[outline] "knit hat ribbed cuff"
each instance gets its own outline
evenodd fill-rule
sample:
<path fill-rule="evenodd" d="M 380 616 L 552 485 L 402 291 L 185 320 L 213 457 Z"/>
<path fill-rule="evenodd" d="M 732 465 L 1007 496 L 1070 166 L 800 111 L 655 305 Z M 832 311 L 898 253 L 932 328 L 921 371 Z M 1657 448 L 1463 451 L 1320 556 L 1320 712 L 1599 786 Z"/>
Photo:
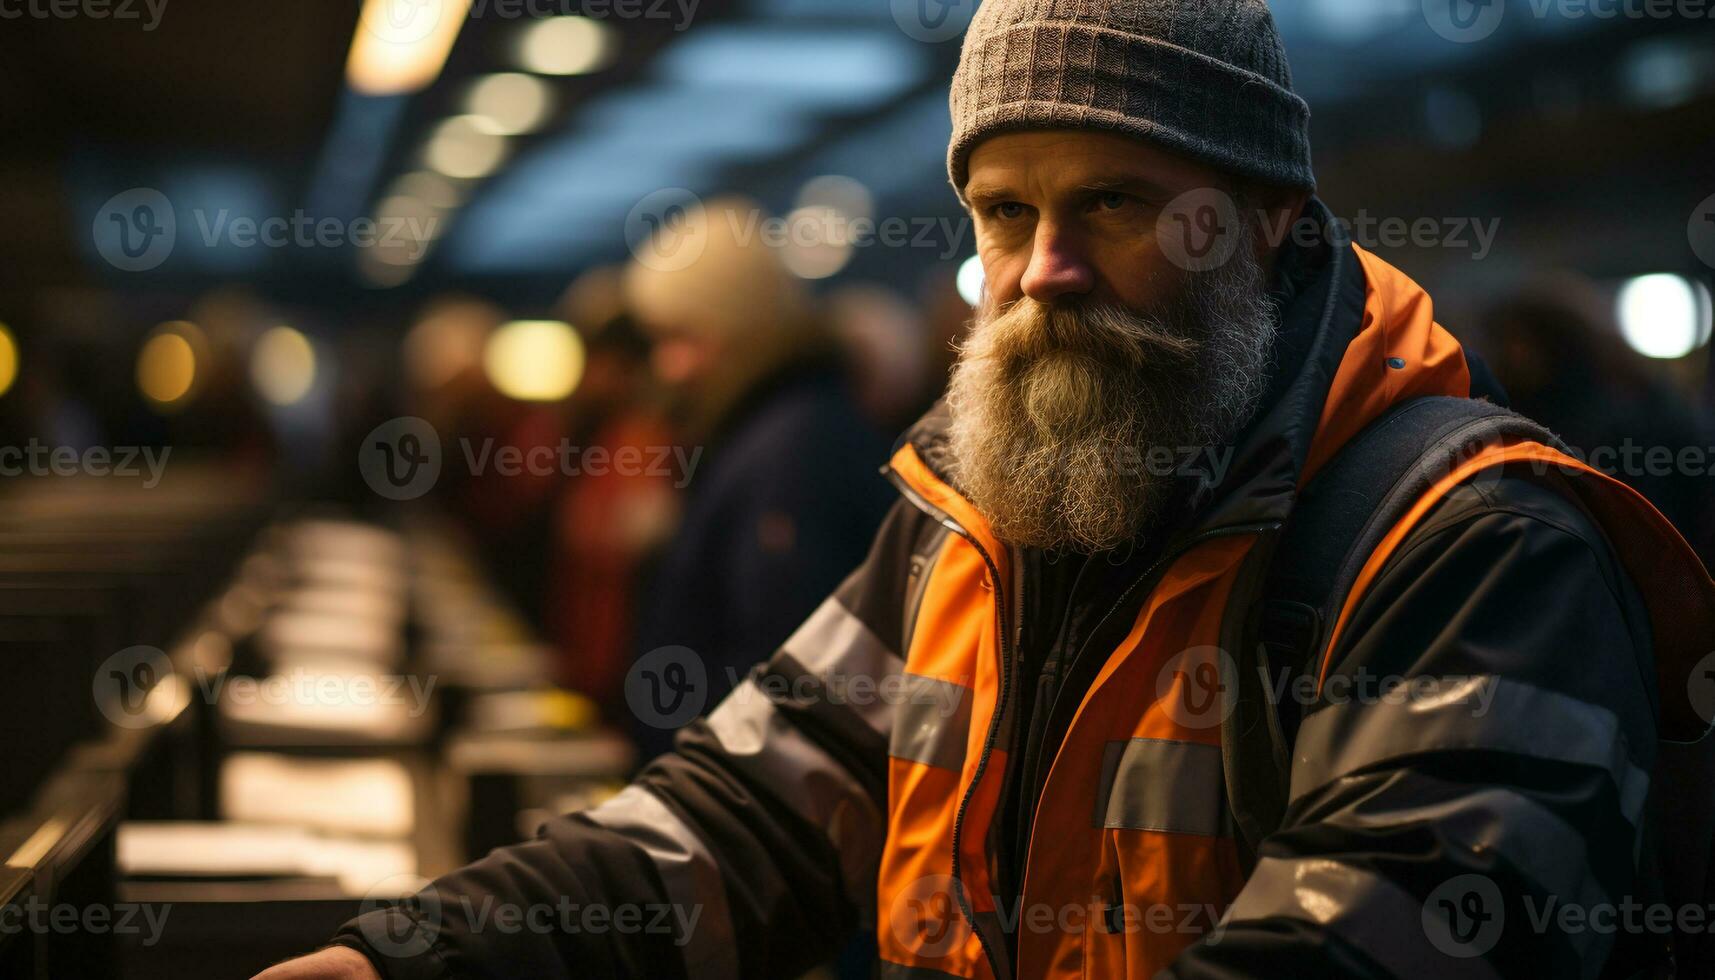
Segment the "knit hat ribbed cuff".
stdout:
<path fill-rule="evenodd" d="M 1032 129 L 1093 128 L 1141 138 L 1232 174 L 1275 186 L 1315 190 L 1308 135 L 1309 108 L 1304 100 L 1272 79 L 1156 39 L 1081 23 L 1036 21 L 1019 24 L 984 37 L 969 37 L 950 93 L 954 132 L 947 159 L 953 186 L 962 199 L 970 151 L 983 139 L 1001 132 Z"/>

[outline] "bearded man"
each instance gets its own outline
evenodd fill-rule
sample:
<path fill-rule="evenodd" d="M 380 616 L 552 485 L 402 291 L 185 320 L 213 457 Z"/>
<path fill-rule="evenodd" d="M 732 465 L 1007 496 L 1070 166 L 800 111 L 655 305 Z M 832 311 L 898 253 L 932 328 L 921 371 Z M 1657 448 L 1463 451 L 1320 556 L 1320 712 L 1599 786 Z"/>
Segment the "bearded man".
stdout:
<path fill-rule="evenodd" d="M 1715 631 L 1715 587 L 1670 527 L 1634 494 L 1555 449 L 1553 437 L 1491 406 L 1501 399 L 1413 281 L 1346 240 L 1313 194 L 1307 119 L 1263 0 L 988 0 L 974 17 L 953 84 L 950 177 L 975 220 L 987 294 L 944 401 L 905 436 L 885 471 L 901 493 L 867 560 L 767 662 L 617 798 L 432 883 L 416 900 L 356 918 L 329 949 L 266 977 L 793 977 L 829 955 L 856 928 L 874 932 L 884 978 L 1629 976 L 1663 960 L 1661 931 L 1589 928 L 1540 910 L 1648 900 L 1660 883 L 1657 739 L 1706 733 L 1692 664 Z"/>

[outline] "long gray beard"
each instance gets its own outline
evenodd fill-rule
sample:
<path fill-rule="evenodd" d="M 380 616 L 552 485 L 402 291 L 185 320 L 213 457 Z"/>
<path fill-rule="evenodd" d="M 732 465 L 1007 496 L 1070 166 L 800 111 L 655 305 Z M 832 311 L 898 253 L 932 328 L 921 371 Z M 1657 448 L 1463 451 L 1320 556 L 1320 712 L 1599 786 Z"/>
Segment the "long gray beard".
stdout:
<path fill-rule="evenodd" d="M 1002 540 L 1015 545 L 1093 553 L 1120 546 L 1151 532 L 1187 481 L 1173 477 L 1172 468 L 1191 451 L 1229 443 L 1254 415 L 1264 394 L 1277 319 L 1261 263 L 1247 246 L 1217 270 L 1188 276 L 1180 296 L 1148 315 L 1111 304 L 1043 305 L 1026 297 L 1000 310 L 983 308 L 952 372 L 948 394 L 954 480 Z"/>

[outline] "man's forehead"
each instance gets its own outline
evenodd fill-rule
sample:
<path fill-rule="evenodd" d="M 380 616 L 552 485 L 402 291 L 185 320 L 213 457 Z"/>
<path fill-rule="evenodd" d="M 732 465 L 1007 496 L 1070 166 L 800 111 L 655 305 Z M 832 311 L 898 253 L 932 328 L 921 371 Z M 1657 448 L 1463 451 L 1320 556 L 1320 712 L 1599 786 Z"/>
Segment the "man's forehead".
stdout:
<path fill-rule="evenodd" d="M 970 154 L 967 192 L 977 197 L 988 185 L 1011 185 L 1025 181 L 1056 187 L 1098 187 L 1118 183 L 1145 183 L 1165 187 L 1209 183 L 1216 175 L 1211 169 L 1132 137 L 1089 130 L 1033 130 L 999 134 L 982 141 Z"/>

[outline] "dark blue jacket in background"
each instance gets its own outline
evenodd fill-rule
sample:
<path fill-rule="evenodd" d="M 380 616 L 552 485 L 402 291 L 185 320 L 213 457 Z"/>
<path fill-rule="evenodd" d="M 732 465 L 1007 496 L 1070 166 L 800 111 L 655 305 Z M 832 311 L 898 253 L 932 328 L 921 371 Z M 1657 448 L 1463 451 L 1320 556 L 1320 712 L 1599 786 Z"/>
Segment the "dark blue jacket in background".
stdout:
<path fill-rule="evenodd" d="M 666 646 L 684 646 L 694 651 L 707 672 L 707 709 L 711 709 L 761 657 L 776 648 L 863 559 L 895 494 L 878 470 L 889 459 L 890 439 L 864 418 L 837 371 L 822 365 L 799 364 L 776 374 L 744 399 L 706 445 L 689 486 L 682 524 L 666 546 L 639 596 L 638 655 Z M 636 728 L 641 762 L 672 748 L 672 733 L 639 718 Z"/>

